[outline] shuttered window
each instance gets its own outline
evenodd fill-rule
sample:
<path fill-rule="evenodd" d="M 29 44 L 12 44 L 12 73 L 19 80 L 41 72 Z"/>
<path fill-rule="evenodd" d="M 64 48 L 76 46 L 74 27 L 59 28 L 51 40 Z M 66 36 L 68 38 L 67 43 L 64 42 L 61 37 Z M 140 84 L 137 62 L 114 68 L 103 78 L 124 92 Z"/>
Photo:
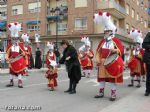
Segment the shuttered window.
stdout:
<path fill-rule="evenodd" d="M 29 3 L 28 5 L 28 9 L 30 13 L 40 12 L 41 8 L 41 2 L 36 2 L 32 3 Z"/>
<path fill-rule="evenodd" d="M 12 15 L 16 15 L 23 14 L 23 5 L 14 5 L 16 6 L 12 6 Z"/>
<path fill-rule="evenodd" d="M 87 0 L 75 0 L 75 8 L 82 7 L 87 7 Z"/>

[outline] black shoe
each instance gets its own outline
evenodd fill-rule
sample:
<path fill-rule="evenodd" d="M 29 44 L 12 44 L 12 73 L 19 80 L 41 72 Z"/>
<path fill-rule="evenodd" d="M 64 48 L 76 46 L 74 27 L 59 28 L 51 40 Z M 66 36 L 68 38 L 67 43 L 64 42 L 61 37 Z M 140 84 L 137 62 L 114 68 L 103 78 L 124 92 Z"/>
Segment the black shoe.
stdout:
<path fill-rule="evenodd" d="M 23 86 L 22 85 L 18 85 L 18 88 L 23 88 Z"/>
<path fill-rule="evenodd" d="M 108 100 L 113 101 L 117 100 L 115 99 L 117 98 L 111 98 Z"/>
<path fill-rule="evenodd" d="M 65 91 L 64 92 L 64 93 L 68 93 L 72 91 L 69 89 Z"/>
<path fill-rule="evenodd" d="M 13 87 L 14 85 L 14 84 L 13 80 L 10 80 L 10 83 L 5 86 L 8 87 Z"/>
<path fill-rule="evenodd" d="M 128 87 L 133 87 L 134 85 L 133 84 L 129 84 Z"/>
<path fill-rule="evenodd" d="M 70 94 L 76 94 L 76 92 L 77 91 L 73 90 L 68 93 Z"/>
<path fill-rule="evenodd" d="M 11 84 L 7 84 L 9 85 L 6 85 L 6 87 L 13 87 L 15 85 Z"/>
<path fill-rule="evenodd" d="M 85 75 L 80 76 L 83 77 L 85 77 Z"/>
<path fill-rule="evenodd" d="M 94 98 L 103 98 L 105 96 L 103 95 L 98 95 L 94 96 Z"/>
<path fill-rule="evenodd" d="M 144 96 L 145 94 L 145 96 L 149 96 L 150 94 L 149 92 L 145 92 Z"/>

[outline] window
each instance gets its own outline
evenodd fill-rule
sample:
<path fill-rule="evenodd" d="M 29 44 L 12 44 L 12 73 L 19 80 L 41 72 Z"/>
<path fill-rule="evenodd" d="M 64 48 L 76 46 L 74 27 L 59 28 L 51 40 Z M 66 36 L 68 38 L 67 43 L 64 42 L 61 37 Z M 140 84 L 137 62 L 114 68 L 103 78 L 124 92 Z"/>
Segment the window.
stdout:
<path fill-rule="evenodd" d="M 39 25 L 27 25 L 28 32 L 29 31 L 39 31 L 40 29 Z"/>
<path fill-rule="evenodd" d="M 37 2 L 33 3 L 29 3 L 28 5 L 28 9 L 30 13 L 40 12 L 41 8 L 41 2 Z"/>
<path fill-rule="evenodd" d="M 65 23 L 58 23 L 58 31 L 66 31 L 67 29 L 67 24 Z"/>
<path fill-rule="evenodd" d="M 75 29 L 80 30 L 87 29 L 87 18 L 85 17 L 81 17 L 83 18 L 76 18 L 75 21 Z"/>
<path fill-rule="evenodd" d="M 15 5 L 17 6 L 12 6 L 12 15 L 16 15 L 23 14 L 23 5 Z"/>
<path fill-rule="evenodd" d="M 132 9 L 132 16 L 131 14 L 132 18 L 135 18 L 135 11 L 136 10 Z"/>
<path fill-rule="evenodd" d="M 139 20 L 139 13 L 137 13 L 137 20 Z"/>
<path fill-rule="evenodd" d="M 126 29 L 128 33 L 129 31 L 129 25 L 130 24 L 126 23 Z"/>
<path fill-rule="evenodd" d="M 82 7 L 87 7 L 87 0 L 75 0 L 75 8 Z"/>
<path fill-rule="evenodd" d="M 1 13 L 0 11 L 0 16 L 6 16 L 7 11 L 6 13 L 6 11 L 2 11 Z"/>
<path fill-rule="evenodd" d="M 128 4 L 126 6 L 126 12 L 129 16 L 130 12 L 130 8 Z"/>
<path fill-rule="evenodd" d="M 118 26 L 117 25 L 117 20 L 113 20 L 114 25 Z"/>

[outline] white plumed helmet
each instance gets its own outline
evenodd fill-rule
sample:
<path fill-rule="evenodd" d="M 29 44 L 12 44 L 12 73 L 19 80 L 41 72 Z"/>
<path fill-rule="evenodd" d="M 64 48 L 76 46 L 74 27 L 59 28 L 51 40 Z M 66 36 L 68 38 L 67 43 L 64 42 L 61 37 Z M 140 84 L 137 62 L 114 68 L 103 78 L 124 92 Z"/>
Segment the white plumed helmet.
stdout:
<path fill-rule="evenodd" d="M 102 26 L 103 24 L 104 30 L 105 31 L 111 30 L 113 33 L 114 35 L 116 33 L 117 29 L 113 22 L 111 21 L 111 17 L 110 13 L 106 12 L 101 12 L 101 10 L 98 14 L 94 14 L 94 22 L 96 23 L 100 23 Z"/>
<path fill-rule="evenodd" d="M 21 23 L 16 22 L 8 24 L 8 29 L 9 29 L 11 33 L 11 37 L 19 37 L 19 33 L 21 30 L 21 25 L 22 27 Z"/>
<path fill-rule="evenodd" d="M 23 33 L 25 34 L 22 34 L 21 38 L 25 41 L 23 42 L 29 42 L 29 35 L 27 33 Z"/>
<path fill-rule="evenodd" d="M 47 45 L 50 50 L 53 50 L 54 48 L 54 43 L 52 42 L 47 42 Z"/>

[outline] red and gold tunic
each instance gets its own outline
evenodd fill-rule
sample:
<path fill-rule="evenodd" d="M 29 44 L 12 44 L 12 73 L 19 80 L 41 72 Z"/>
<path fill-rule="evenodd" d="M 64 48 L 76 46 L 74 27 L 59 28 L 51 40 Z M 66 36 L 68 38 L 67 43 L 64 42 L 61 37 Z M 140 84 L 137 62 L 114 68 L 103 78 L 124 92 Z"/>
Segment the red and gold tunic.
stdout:
<path fill-rule="evenodd" d="M 94 56 L 94 54 L 92 50 L 91 49 L 89 50 L 88 51 L 83 53 L 84 54 L 79 53 L 79 59 L 83 70 L 89 70 L 87 69 L 92 70 L 93 68 L 93 60 L 92 60 Z"/>
<path fill-rule="evenodd" d="M 124 50 L 123 46 L 121 42 L 118 38 L 114 37 L 112 37 L 111 41 L 107 42 L 106 39 L 102 39 L 97 48 L 96 55 L 96 60 L 98 64 L 99 62 L 98 67 L 99 67 L 98 70 L 98 82 L 104 81 L 107 82 L 118 83 L 122 83 L 123 81 L 123 62 L 122 58 L 120 58 L 122 55 L 124 51 Z M 118 72 L 119 73 L 115 74 L 115 76 L 110 73 L 109 74 L 105 66 L 104 67 L 104 63 L 109 54 L 110 49 L 117 49 L 117 54 L 118 54 L 120 59 L 118 63 L 120 64 L 116 64 L 114 67 L 114 68 L 116 67 L 118 68 Z"/>
<path fill-rule="evenodd" d="M 144 62 L 143 64 L 142 60 L 144 53 L 144 49 L 140 48 L 142 49 L 137 50 L 133 50 L 131 54 L 132 54 L 130 58 L 130 60 L 128 64 L 128 66 L 130 70 L 130 75 L 133 76 L 139 76 L 147 74 L 146 73 L 145 67 L 146 69 Z"/>
<path fill-rule="evenodd" d="M 32 51 L 30 46 L 28 45 L 26 46 L 24 46 L 26 56 L 25 54 L 25 57 L 27 66 L 31 65 L 30 64 L 30 56 L 32 55 Z"/>
<path fill-rule="evenodd" d="M 23 45 L 19 43 L 19 44 L 15 46 L 11 44 L 8 45 L 6 49 L 6 58 L 7 60 L 15 58 L 20 55 L 23 54 L 21 55 L 25 55 L 25 51 Z M 25 74 L 25 72 L 24 68 L 21 68 L 23 69 L 16 72 L 14 71 L 13 70 L 10 64 L 9 63 L 10 73 L 10 74 L 18 76 L 20 74 Z M 24 59 L 25 61 L 25 58 Z"/>
<path fill-rule="evenodd" d="M 46 73 L 46 77 L 48 80 L 48 87 L 52 87 L 53 88 L 57 86 L 57 69 L 55 68 L 52 70 L 48 70 Z"/>

